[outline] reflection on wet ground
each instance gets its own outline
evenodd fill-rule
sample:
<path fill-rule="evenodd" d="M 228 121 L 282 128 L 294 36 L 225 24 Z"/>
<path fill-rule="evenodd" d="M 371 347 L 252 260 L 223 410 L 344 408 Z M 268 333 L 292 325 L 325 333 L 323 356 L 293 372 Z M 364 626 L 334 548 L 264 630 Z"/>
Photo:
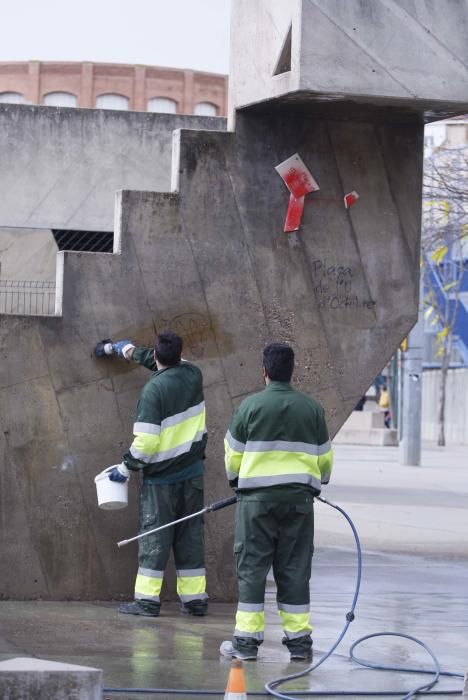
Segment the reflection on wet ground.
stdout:
<path fill-rule="evenodd" d="M 30 656 L 103 668 L 105 687 L 225 689 L 230 664 L 218 656 L 219 643 L 231 635 L 235 605 L 212 603 L 207 618 L 194 618 L 181 615 L 176 604 L 164 604 L 160 618 L 153 619 L 119 615 L 110 603 L 44 602 L 7 602 L 0 603 L 0 659 Z M 365 689 L 412 689 L 421 678 L 399 673 L 387 674 L 358 667 L 347 658 L 349 646 L 358 637 L 377 631 L 401 632 L 419 637 L 433 649 L 445 670 L 464 671 L 468 666 L 468 565 L 461 561 L 392 554 L 367 553 L 364 557 L 363 583 L 354 621 L 346 638 L 332 658 L 312 675 L 284 687 L 286 692 L 292 692 L 292 688 L 319 691 Z M 355 557 L 353 551 L 329 546 L 319 548 L 315 555 L 311 588 L 315 658 L 328 649 L 341 630 L 353 596 L 355 576 Z M 301 664 L 290 664 L 287 650 L 281 644 L 281 630 L 275 608 L 274 585 L 269 583 L 266 639 L 257 663 L 244 664 L 248 691 L 261 691 L 266 680 L 301 669 Z M 364 644 L 358 655 L 386 663 L 429 666 L 424 650 L 398 639 L 387 640 L 379 638 Z M 150 697 L 122 692 L 118 694 L 105 693 L 104 697 L 117 699 Z M 440 688 L 462 688 L 460 680 L 441 681 Z M 164 693 L 153 696 L 168 699 L 175 696 Z"/>

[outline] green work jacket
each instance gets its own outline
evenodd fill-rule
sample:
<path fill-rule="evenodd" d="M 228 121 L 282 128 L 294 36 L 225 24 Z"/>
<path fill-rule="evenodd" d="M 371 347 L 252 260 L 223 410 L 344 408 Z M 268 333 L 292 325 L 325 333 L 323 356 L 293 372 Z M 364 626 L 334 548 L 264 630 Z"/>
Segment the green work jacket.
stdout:
<path fill-rule="evenodd" d="M 225 463 L 227 476 L 231 484 L 242 491 L 298 485 L 312 489 L 316 494 L 320 493 L 321 485 L 329 482 L 332 466 L 333 456 L 323 409 L 320 404 L 310 397 L 292 388 L 289 383 L 272 381 L 263 390 L 249 397 L 242 402 L 232 418 L 225 440 Z"/>
<path fill-rule="evenodd" d="M 157 371 L 145 385 L 138 400 L 135 421 L 133 428 L 134 439 L 130 448 L 123 458 L 125 465 L 132 470 L 143 469 L 145 477 L 164 476 L 190 471 L 190 466 L 204 458 L 207 436 L 202 374 L 199 368 L 189 362 L 181 361 L 178 365 Z M 133 360 L 152 370 L 157 370 L 152 349 L 136 347 L 133 354 Z"/>

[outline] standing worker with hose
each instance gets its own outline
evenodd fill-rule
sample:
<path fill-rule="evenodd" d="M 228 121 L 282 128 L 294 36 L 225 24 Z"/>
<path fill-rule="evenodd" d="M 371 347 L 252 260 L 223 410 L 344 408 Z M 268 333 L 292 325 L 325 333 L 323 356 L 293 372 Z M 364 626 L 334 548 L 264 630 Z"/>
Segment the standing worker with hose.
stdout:
<path fill-rule="evenodd" d="M 116 481 L 126 481 L 132 471 L 142 471 L 143 477 L 140 494 L 140 533 L 203 509 L 203 462 L 207 437 L 202 379 L 202 373 L 198 367 L 181 359 L 182 339 L 173 332 L 164 332 L 157 336 L 154 348 L 135 347 L 130 341 L 102 341 L 96 349 L 96 356 L 115 355 L 136 362 L 155 372 L 143 389 L 139 398 L 134 426 L 134 440 L 122 463 L 109 471 L 109 479 Z M 139 540 L 139 567 L 135 585 L 134 602 L 121 604 L 118 611 L 122 613 L 157 617 L 160 613 L 160 596 L 165 568 L 172 548 L 177 572 L 177 590 L 181 603 L 182 612 L 198 616 L 205 615 L 208 607 L 204 561 L 203 521 L 199 517 Z"/>
<path fill-rule="evenodd" d="M 237 493 L 234 548 L 239 589 L 239 599 L 233 640 L 221 643 L 220 652 L 223 656 L 255 661 L 264 633 L 264 602 L 266 579 L 271 565 L 277 588 L 277 602 L 284 634 L 283 643 L 287 646 L 292 660 L 312 660 L 311 628 L 309 617 L 311 561 L 313 552 L 314 522 L 313 505 L 314 497 L 320 494 L 322 484 L 328 483 L 332 467 L 332 453 L 323 408 L 315 400 L 292 388 L 290 383 L 294 367 L 294 350 L 286 343 L 273 343 L 265 347 L 263 354 L 263 375 L 266 386 L 264 390 L 244 400 L 233 416 L 225 440 L 225 457 L 227 477 Z"/>

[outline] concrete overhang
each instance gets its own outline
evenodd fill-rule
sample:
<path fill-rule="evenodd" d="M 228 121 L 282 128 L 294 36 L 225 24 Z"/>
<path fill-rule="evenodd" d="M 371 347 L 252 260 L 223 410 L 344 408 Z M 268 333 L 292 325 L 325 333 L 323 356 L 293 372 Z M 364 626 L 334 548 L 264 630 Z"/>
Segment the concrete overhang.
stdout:
<path fill-rule="evenodd" d="M 268 109 L 305 109 L 310 116 L 343 119 L 412 122 L 429 122 L 468 113 L 468 0 L 451 0 L 450 4 L 428 0 L 346 0 L 235 0 L 233 7 L 233 33 L 230 84 L 230 109 L 231 125 L 236 110 L 249 108 L 264 109 L 268 101 Z"/>

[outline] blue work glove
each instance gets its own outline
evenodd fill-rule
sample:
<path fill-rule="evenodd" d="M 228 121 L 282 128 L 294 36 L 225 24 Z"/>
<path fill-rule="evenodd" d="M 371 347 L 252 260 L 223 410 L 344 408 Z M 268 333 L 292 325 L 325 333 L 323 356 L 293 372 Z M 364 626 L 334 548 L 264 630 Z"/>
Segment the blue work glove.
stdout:
<path fill-rule="evenodd" d="M 126 354 L 128 350 L 136 346 L 129 340 L 120 340 L 112 343 L 112 350 L 114 354 L 125 359 L 129 359 Z"/>
<path fill-rule="evenodd" d="M 123 463 L 112 467 L 110 467 L 108 471 L 108 476 L 111 481 L 118 482 L 122 483 L 128 480 L 130 476 L 130 472 Z"/>

